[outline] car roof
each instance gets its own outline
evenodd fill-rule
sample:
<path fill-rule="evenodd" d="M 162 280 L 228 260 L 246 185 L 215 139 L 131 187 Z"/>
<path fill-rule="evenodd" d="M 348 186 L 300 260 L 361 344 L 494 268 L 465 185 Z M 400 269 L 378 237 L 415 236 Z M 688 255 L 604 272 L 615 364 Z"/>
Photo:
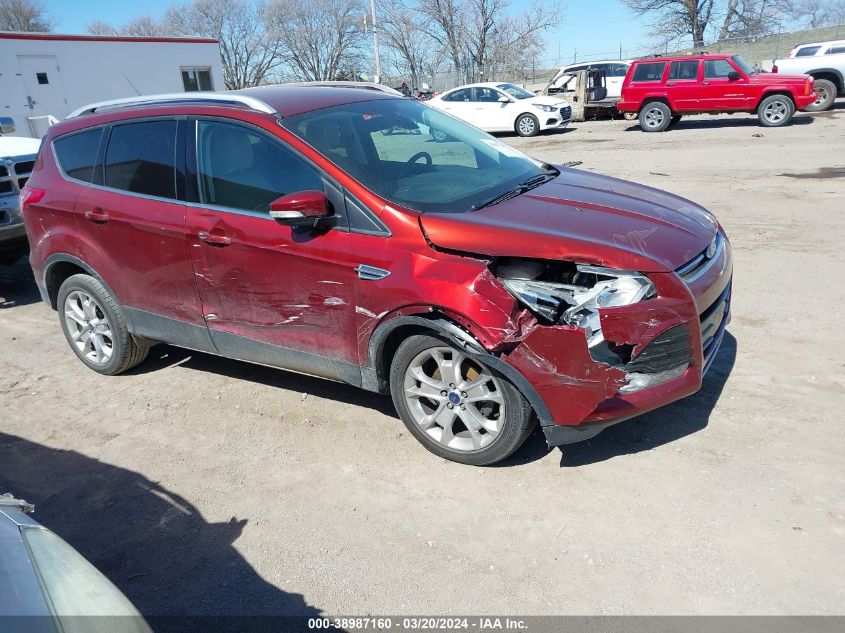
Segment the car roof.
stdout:
<path fill-rule="evenodd" d="M 657 56 L 639 59 L 634 61 L 633 63 L 655 63 L 669 61 L 680 61 L 716 59 L 729 59 L 735 56 L 733 54 L 709 53 L 699 53 L 695 54 L 670 56 Z"/>
<path fill-rule="evenodd" d="M 582 62 L 576 62 L 571 64 L 565 65 L 560 67 L 561 70 L 578 66 L 586 66 L 602 64 L 617 64 L 630 65 L 634 62 L 631 60 L 623 60 L 618 59 L 614 60 L 594 60 Z"/>
<path fill-rule="evenodd" d="M 801 44 L 796 45 L 792 50 L 813 46 L 827 46 L 834 45 L 845 44 L 845 40 L 832 40 L 830 41 L 816 42 Z"/>

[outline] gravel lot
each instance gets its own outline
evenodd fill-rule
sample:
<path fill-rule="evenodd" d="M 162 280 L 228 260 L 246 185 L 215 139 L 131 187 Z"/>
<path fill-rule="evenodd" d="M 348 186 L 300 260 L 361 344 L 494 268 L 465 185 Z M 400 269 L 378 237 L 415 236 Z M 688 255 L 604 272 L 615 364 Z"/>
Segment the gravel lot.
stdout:
<path fill-rule="evenodd" d="M 699 395 L 610 429 L 589 442 L 549 451 L 538 431 L 506 465 L 480 469 L 449 463 L 428 453 L 405 432 L 388 399 L 330 382 L 160 346 L 130 374 L 105 379 L 85 369 L 66 346 L 55 313 L 40 303 L 26 261 L 0 271 L 0 492 L 10 491 L 37 504 L 36 518 L 56 531 L 105 572 L 145 614 L 294 614 L 845 614 L 845 423 L 845 318 L 845 259 L 842 255 L 845 214 L 845 102 L 831 113 L 799 116 L 788 129 L 762 129 L 752 117 L 692 118 L 666 134 L 645 134 L 624 120 L 578 124 L 563 133 L 507 141 L 546 161 L 583 160 L 583 168 L 651 184 L 699 201 L 716 213 L 733 240 L 735 259 L 733 320 L 719 357 Z"/>

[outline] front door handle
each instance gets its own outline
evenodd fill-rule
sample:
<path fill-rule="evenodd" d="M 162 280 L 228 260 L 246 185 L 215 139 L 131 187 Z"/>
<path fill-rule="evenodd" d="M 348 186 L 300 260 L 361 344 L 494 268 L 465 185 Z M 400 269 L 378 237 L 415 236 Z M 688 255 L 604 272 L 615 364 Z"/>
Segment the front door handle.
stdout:
<path fill-rule="evenodd" d="M 103 224 L 107 222 L 109 218 L 108 214 L 101 209 L 97 208 L 91 210 L 85 211 L 84 216 L 86 219 L 95 223 Z"/>
<path fill-rule="evenodd" d="M 209 244 L 219 246 L 229 246 L 232 242 L 231 238 L 224 235 L 216 235 L 203 231 L 199 231 L 198 234 L 199 239 Z"/>

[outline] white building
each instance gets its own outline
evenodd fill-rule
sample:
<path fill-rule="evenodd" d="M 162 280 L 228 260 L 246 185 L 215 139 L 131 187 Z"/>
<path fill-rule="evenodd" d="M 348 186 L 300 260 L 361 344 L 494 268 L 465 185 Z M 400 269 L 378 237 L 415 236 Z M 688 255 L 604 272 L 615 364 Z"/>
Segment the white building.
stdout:
<path fill-rule="evenodd" d="M 18 136 L 29 135 L 40 139 L 52 121 L 63 119 L 72 110 L 91 102 L 142 95 L 199 90 L 225 90 L 218 41 L 213 39 L 150 37 L 87 36 L 38 33 L 0 32 L 0 117 L 12 117 Z"/>

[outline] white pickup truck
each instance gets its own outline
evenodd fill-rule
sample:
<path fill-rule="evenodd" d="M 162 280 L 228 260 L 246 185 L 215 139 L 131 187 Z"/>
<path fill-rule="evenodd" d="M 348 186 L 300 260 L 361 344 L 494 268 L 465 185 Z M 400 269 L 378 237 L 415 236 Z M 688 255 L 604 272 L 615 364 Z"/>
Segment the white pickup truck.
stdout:
<path fill-rule="evenodd" d="M 40 144 L 40 140 L 30 138 L 9 136 L 14 130 L 14 125 L 8 117 L 0 117 L 0 265 L 12 264 L 28 251 L 28 242 L 19 208 L 19 200 L 20 190 L 30 175 Z"/>
<path fill-rule="evenodd" d="M 774 60 L 772 72 L 787 74 L 806 74 L 814 77 L 817 100 L 805 110 L 810 111 L 821 111 L 830 109 L 838 96 L 845 96 L 845 40 L 804 44 L 796 47 L 787 58 Z"/>

